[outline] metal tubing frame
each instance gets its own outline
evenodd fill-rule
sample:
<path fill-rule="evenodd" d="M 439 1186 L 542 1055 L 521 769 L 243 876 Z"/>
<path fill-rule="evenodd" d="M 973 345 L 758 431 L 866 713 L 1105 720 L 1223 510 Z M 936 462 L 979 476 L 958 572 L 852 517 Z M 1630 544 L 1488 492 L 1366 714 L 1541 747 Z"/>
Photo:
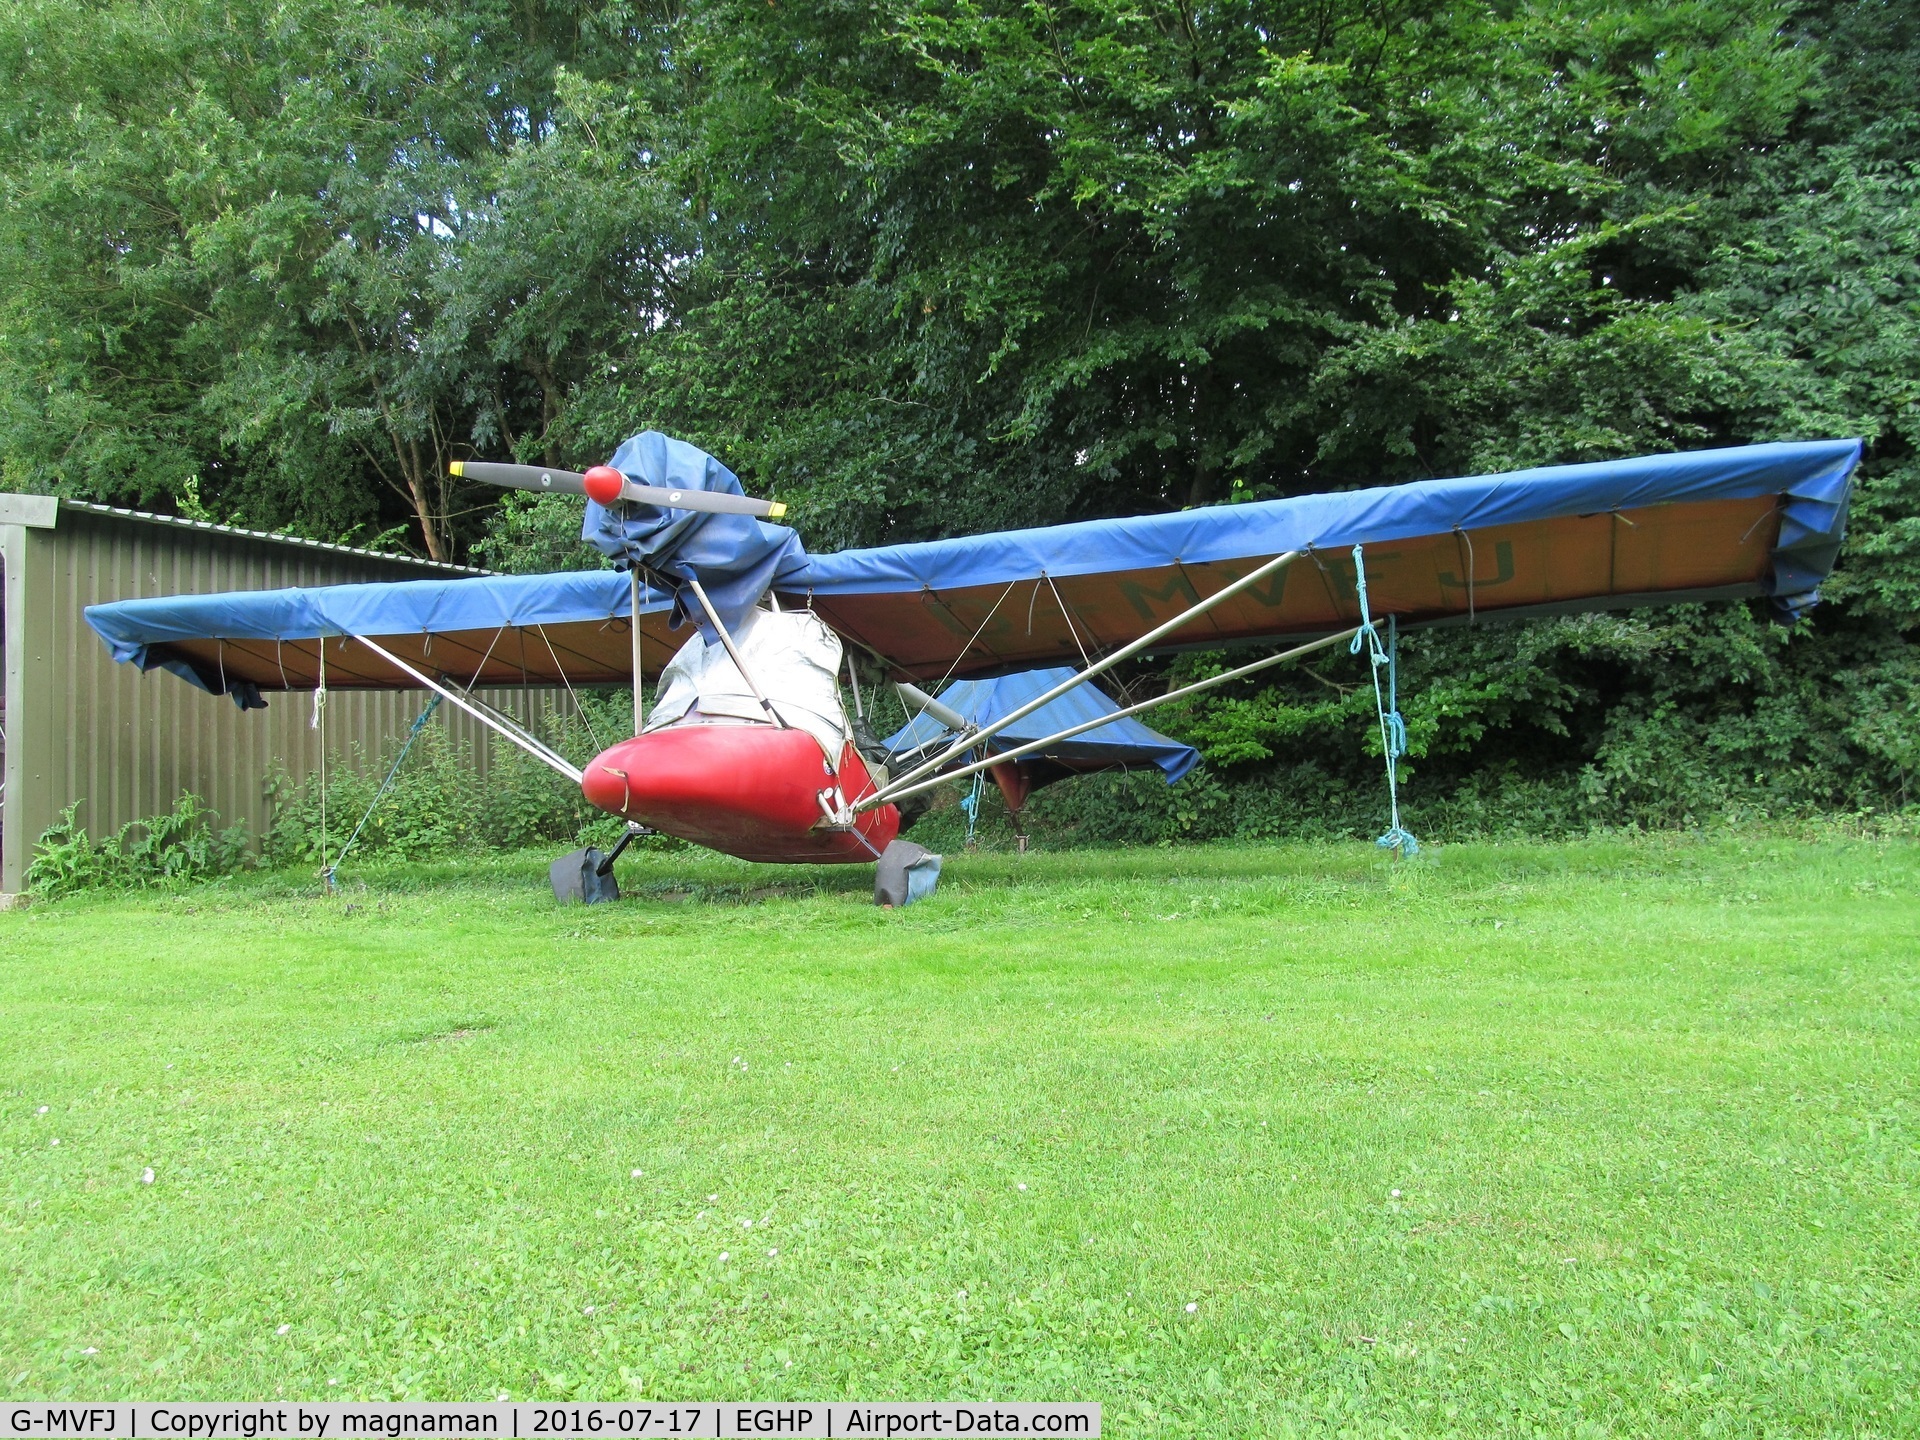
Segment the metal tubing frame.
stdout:
<path fill-rule="evenodd" d="M 563 766 L 572 764 L 563 754 L 520 724 L 516 718 L 473 693 L 470 688 L 463 687 L 443 674 L 442 680 L 453 687 L 466 701 L 487 713 L 503 726 L 519 735 L 525 743 L 535 746 L 548 763 Z"/>
<path fill-rule="evenodd" d="M 1012 761 L 1058 742 L 1121 719 L 1128 718 L 1172 701 L 1249 675 L 1352 638 L 1361 627 L 1355 627 L 1248 664 L 1086 722 L 1007 751 L 995 753 L 959 769 L 914 783 L 894 786 L 853 806 L 855 813 L 914 795 L 949 781 L 962 779 L 993 766 Z"/>
<path fill-rule="evenodd" d="M 851 647 L 843 647 L 846 656 L 848 677 L 854 702 L 855 718 L 865 719 L 864 706 L 857 676 L 857 665 Z"/>
<path fill-rule="evenodd" d="M 957 735 L 965 735 L 974 728 L 967 720 L 951 708 L 909 682 L 894 681 L 894 687 L 904 702 L 917 706 L 923 712 Z"/>
<path fill-rule="evenodd" d="M 641 623 L 642 619 L 642 584 L 638 566 L 632 566 L 629 571 L 630 579 L 630 606 L 631 628 L 630 646 L 633 677 L 633 733 L 636 737 L 642 733 L 644 718 L 643 704 L 644 688 Z"/>
<path fill-rule="evenodd" d="M 1082 671 L 1041 696 L 1021 706 L 1000 719 L 966 736 L 930 761 L 925 762 L 887 787 L 897 793 L 1005 728 L 1092 679 L 1206 613 L 1229 598 L 1297 560 L 1302 552 L 1290 550 L 1260 565 L 1256 569 Z"/>
<path fill-rule="evenodd" d="M 435 680 L 365 636 L 348 632 L 351 637 L 426 687 L 448 700 L 576 784 L 583 782 L 583 773 L 531 736 L 487 713 L 479 702 L 471 701 L 453 689 Z"/>
<path fill-rule="evenodd" d="M 770 702 L 746 666 L 729 632 L 700 584 L 697 580 L 690 579 L 686 582 L 698 601 L 740 674 L 771 720 L 780 728 L 791 728 Z"/>

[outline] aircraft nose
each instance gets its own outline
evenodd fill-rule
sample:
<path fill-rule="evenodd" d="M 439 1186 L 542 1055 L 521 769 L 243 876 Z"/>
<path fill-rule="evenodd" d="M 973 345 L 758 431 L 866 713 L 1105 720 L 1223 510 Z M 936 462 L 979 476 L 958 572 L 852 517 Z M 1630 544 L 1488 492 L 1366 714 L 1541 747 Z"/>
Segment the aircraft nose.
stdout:
<path fill-rule="evenodd" d="M 624 814 L 631 800 L 631 788 L 626 768 L 619 763 L 622 757 L 609 750 L 589 763 L 583 772 L 581 787 L 586 800 L 595 807 L 617 815 Z"/>

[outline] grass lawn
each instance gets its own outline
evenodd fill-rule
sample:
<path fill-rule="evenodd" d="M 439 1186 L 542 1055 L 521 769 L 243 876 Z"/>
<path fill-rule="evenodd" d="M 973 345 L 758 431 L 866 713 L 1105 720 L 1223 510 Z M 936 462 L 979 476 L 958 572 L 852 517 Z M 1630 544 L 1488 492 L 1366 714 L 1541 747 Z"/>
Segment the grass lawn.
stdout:
<path fill-rule="evenodd" d="M 758 870 L 715 858 L 647 855 L 622 866 L 626 902 L 562 912 L 545 893 L 544 857 L 361 871 L 365 887 L 322 900 L 273 875 L 177 895 L 66 902 L 0 915 L 1 1382 L 12 1397 L 1100 1399 L 1110 1434 L 1920 1434 L 1920 846 L 1769 839 L 1446 848 L 1401 866 L 1362 846 L 953 857 L 938 896 L 903 913 L 871 908 L 869 871 Z"/>

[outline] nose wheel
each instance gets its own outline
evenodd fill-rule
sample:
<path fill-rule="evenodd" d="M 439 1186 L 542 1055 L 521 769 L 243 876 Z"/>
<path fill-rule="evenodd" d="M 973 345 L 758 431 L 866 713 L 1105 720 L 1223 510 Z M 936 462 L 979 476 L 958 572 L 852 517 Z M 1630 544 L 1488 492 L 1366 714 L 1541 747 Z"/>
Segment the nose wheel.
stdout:
<path fill-rule="evenodd" d="M 557 858 L 550 866 L 549 876 L 556 902 L 561 904 L 578 903 L 591 904 L 617 901 L 620 897 L 617 881 L 613 873 L 614 863 L 634 839 L 654 832 L 643 826 L 632 822 L 610 851 L 604 853 L 594 847 L 579 849 Z"/>
<path fill-rule="evenodd" d="M 944 858 L 911 841 L 894 839 L 879 858 L 876 874 L 875 904 L 883 908 L 903 907 L 931 895 L 936 887 Z"/>

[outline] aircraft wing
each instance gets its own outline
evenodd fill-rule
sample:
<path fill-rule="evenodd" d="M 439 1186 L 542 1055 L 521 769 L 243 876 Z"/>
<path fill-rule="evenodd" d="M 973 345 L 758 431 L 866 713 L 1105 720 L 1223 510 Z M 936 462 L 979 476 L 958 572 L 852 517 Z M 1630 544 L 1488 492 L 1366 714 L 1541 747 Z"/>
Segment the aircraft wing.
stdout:
<path fill-rule="evenodd" d="M 1372 615 L 1396 615 L 1402 627 L 1766 595 L 1787 618 L 1809 607 L 1839 552 L 1860 441 L 1840 440 L 1762 445 L 1565 466 L 999 533 L 809 557 L 802 590 L 785 581 L 779 587 L 788 603 L 810 605 L 840 631 L 919 680 L 994 674 L 1095 658 L 1141 636 L 1286 550 L 1302 558 L 1169 635 L 1156 649 L 1205 648 L 1257 641 L 1310 638 L 1348 628 L 1359 620 L 1352 546 L 1363 545 Z"/>
<path fill-rule="evenodd" d="M 1372 613 L 1410 626 L 1765 595 L 1789 618 L 1811 605 L 1840 548 L 1859 440 L 1761 445 L 1444 480 L 810 556 L 782 570 L 774 585 L 784 604 L 811 607 L 839 632 L 888 662 L 897 675 L 922 681 L 994 675 L 1096 658 L 1138 638 L 1289 550 L 1300 558 L 1169 634 L 1156 650 L 1310 638 L 1349 628 L 1359 619 L 1352 548 L 1362 544 Z M 88 607 L 86 618 L 121 661 L 169 669 L 205 688 L 254 705 L 261 691 L 313 689 L 320 677 L 322 636 L 329 687 L 410 688 L 418 682 L 352 636 L 363 636 L 420 671 L 468 686 L 630 684 L 630 583 L 622 572 L 590 571 L 137 599 Z M 691 632 L 668 629 L 671 598 L 656 589 L 643 592 L 643 668 L 650 679 Z"/>
<path fill-rule="evenodd" d="M 350 637 L 363 636 L 431 676 L 455 680 L 463 687 L 631 684 L 631 593 L 628 575 L 607 570 L 552 574 L 390 582 L 136 599 L 89 606 L 84 616 L 119 661 L 172 671 L 203 689 L 232 695 L 245 708 L 260 704 L 259 691 L 313 690 L 320 680 L 322 643 L 328 688 L 416 689 L 415 679 Z M 668 629 L 671 597 L 642 588 L 643 667 L 655 676 L 691 632 Z"/>

